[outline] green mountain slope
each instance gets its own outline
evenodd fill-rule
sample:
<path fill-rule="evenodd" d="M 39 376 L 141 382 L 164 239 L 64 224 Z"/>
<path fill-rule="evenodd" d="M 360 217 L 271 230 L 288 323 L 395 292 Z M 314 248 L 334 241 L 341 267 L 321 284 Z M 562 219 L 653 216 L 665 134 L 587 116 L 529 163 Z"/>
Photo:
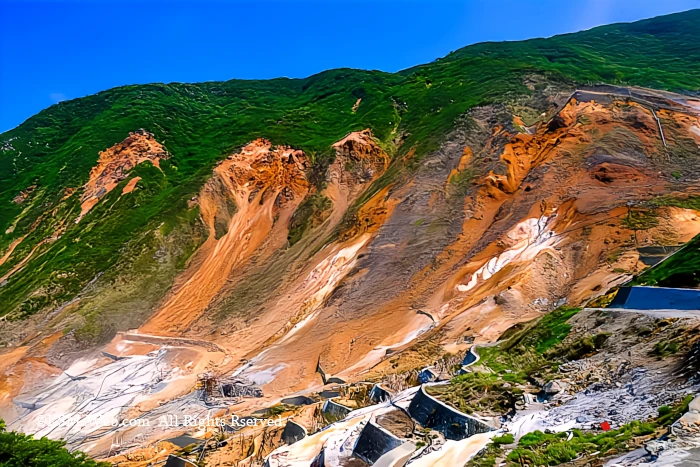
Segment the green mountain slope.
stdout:
<path fill-rule="evenodd" d="M 126 285 L 118 279 L 123 276 L 149 278 L 148 296 L 132 295 L 133 302 L 101 305 L 117 307 L 132 306 L 145 310 L 158 299 L 204 237 L 197 208 L 187 204 L 210 175 L 213 167 L 237 148 L 259 136 L 306 151 L 320 172 L 332 156 L 330 146 L 349 132 L 370 128 L 393 158 L 393 167 L 377 185 L 412 169 L 403 160 L 410 150 L 415 161 L 436 148 L 460 116 L 475 106 L 499 102 L 512 103 L 548 82 L 569 86 L 594 83 L 631 84 L 688 93 L 700 91 L 700 9 L 634 23 L 607 26 L 580 33 L 521 42 L 479 44 L 461 49 L 435 62 L 394 74 L 346 69 L 328 71 L 308 78 L 192 84 L 158 84 L 122 87 L 52 106 L 0 136 L 0 255 L 26 235 L 0 269 L 0 279 L 16 268 L 22 268 L 0 285 L 0 314 L 16 319 L 64 305 L 81 293 L 89 294 L 91 281 L 100 278 L 118 288 Z M 142 179 L 132 197 L 119 198 L 123 184 L 106 196 L 78 225 L 74 222 L 80 212 L 79 195 L 65 198 L 67 189 L 81 189 L 101 152 L 124 139 L 130 132 L 140 128 L 150 131 L 172 156 L 159 169 L 144 163 L 131 171 Z M 31 186 L 26 200 L 19 205 L 12 199 Z M 84 312 L 98 317 L 99 307 Z"/>
<path fill-rule="evenodd" d="M 669 258 L 651 268 L 643 273 L 631 283 L 634 285 L 651 285 L 665 287 L 688 287 L 692 288 L 700 286 L 700 271 L 698 267 L 700 263 L 700 236 L 696 236 L 679 250 Z"/>

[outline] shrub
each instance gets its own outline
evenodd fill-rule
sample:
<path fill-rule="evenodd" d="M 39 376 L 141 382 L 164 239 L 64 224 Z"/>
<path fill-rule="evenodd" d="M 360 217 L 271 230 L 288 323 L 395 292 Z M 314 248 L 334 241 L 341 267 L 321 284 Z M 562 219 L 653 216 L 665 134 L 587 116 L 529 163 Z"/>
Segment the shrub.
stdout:
<path fill-rule="evenodd" d="M 6 431 L 4 421 L 0 418 L 0 465 L 4 467 L 109 467 L 110 463 L 96 462 L 80 451 L 70 452 L 65 448 L 65 442 L 50 440 L 44 437 L 40 439 L 35 439 L 30 435 Z"/>
<path fill-rule="evenodd" d="M 507 433 L 502 436 L 493 437 L 492 442 L 497 445 L 507 444 L 511 444 L 514 442 L 514 438 L 513 434 L 509 433 Z"/>

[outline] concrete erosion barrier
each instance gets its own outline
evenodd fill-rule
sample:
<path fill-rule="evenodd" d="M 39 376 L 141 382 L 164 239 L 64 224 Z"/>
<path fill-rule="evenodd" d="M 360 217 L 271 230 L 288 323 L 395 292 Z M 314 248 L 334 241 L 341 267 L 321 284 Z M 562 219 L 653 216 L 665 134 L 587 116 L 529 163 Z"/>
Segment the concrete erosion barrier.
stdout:
<path fill-rule="evenodd" d="M 381 403 L 391 399 L 392 394 L 388 389 L 383 388 L 379 383 L 375 384 L 370 392 L 369 397 L 371 401 L 377 403 Z"/>
<path fill-rule="evenodd" d="M 440 431 L 448 439 L 458 441 L 469 437 L 475 434 L 487 432 L 493 429 L 484 422 L 461 412 L 439 401 L 426 393 L 422 385 L 410 403 L 408 410 L 409 414 L 422 426 Z"/>
<path fill-rule="evenodd" d="M 347 407 L 337 403 L 330 399 L 325 401 L 322 410 L 323 414 L 330 414 L 338 419 L 342 419 L 346 417 L 352 410 Z"/>
<path fill-rule="evenodd" d="M 395 449 L 404 443 L 403 441 L 395 436 L 390 432 L 375 424 L 370 420 L 366 424 L 357 440 L 353 451 L 353 455 L 372 465 L 385 454 Z"/>
<path fill-rule="evenodd" d="M 609 306 L 609 308 L 616 308 L 646 310 L 700 310 L 700 290 L 692 289 L 669 288 L 640 286 L 634 286 L 632 287 L 620 287 L 619 291 Z"/>
<path fill-rule="evenodd" d="M 302 426 L 298 424 L 292 420 L 288 420 L 288 421 L 284 428 L 281 436 L 283 442 L 290 445 L 306 437 L 307 435 L 307 430 Z"/>
<path fill-rule="evenodd" d="M 320 453 L 313 459 L 310 465 L 310 467 L 326 467 L 325 462 L 325 451 L 323 448 Z"/>
<path fill-rule="evenodd" d="M 412 442 L 409 441 L 404 443 L 398 447 L 388 452 L 382 456 L 374 463 L 374 467 L 404 467 L 415 453 L 416 449 L 416 445 Z"/>
<path fill-rule="evenodd" d="M 478 354 L 476 354 L 475 350 L 476 350 L 474 345 L 472 345 L 469 350 L 466 354 L 461 364 L 463 367 L 472 365 L 473 364 L 479 360 Z"/>
<path fill-rule="evenodd" d="M 196 464 L 190 461 L 171 454 L 168 457 L 165 464 L 165 467 L 197 467 Z"/>

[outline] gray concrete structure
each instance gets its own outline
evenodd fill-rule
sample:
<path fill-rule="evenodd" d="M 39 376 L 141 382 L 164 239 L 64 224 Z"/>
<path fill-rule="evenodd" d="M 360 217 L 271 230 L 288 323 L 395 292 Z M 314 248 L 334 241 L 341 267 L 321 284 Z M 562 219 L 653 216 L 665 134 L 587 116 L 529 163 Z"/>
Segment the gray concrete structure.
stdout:
<path fill-rule="evenodd" d="M 353 455 L 372 465 L 385 454 L 397 448 L 404 442 L 385 429 L 375 424 L 370 420 L 366 424 L 357 440 L 353 450 Z"/>
<path fill-rule="evenodd" d="M 425 427 L 440 431 L 447 439 L 456 440 L 462 440 L 475 434 L 487 432 L 493 429 L 484 422 L 461 412 L 439 401 L 426 393 L 422 385 L 410 403 L 408 411 L 412 418 Z"/>
<path fill-rule="evenodd" d="M 338 419 L 342 419 L 346 417 L 352 410 L 352 409 L 337 403 L 330 399 L 325 401 L 322 410 L 323 413 L 332 415 Z"/>
<path fill-rule="evenodd" d="M 633 309 L 638 310 L 700 310 L 700 290 L 694 289 L 685 289 L 639 286 L 632 287 L 621 287 L 612 302 L 610 303 L 609 308 Z"/>
<path fill-rule="evenodd" d="M 293 444 L 307 436 L 307 430 L 302 426 L 298 424 L 292 420 L 288 420 L 287 424 L 286 424 L 281 436 L 282 440 L 285 444 Z"/>
<path fill-rule="evenodd" d="M 168 457 L 165 464 L 165 467 L 198 467 L 195 463 L 177 456 L 171 454 Z"/>
<path fill-rule="evenodd" d="M 372 402 L 379 403 L 387 401 L 391 399 L 393 395 L 390 391 L 383 387 L 379 383 L 375 384 L 370 392 L 369 397 Z"/>

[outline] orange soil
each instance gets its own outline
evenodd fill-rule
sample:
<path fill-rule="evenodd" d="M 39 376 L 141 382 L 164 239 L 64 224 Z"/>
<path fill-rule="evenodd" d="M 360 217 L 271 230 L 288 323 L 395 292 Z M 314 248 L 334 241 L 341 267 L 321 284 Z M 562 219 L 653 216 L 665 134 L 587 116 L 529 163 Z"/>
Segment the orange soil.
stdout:
<path fill-rule="evenodd" d="M 141 181 L 141 177 L 136 176 L 129 180 L 122 190 L 122 194 L 126 194 L 130 193 L 135 189 L 137 184 L 140 179 Z"/>
<path fill-rule="evenodd" d="M 447 180 L 448 184 L 454 177 L 468 168 L 471 161 L 473 157 L 473 153 L 470 147 L 466 146 L 460 159 L 458 166 L 450 172 Z"/>
<path fill-rule="evenodd" d="M 0 257 L 0 266 L 6 262 L 12 254 L 15 249 L 24 239 L 29 234 L 26 234 L 16 239 L 10 244 L 2 257 Z"/>
<path fill-rule="evenodd" d="M 232 334 L 216 340 L 228 348 L 235 367 L 239 358 L 244 357 L 254 362 L 264 353 L 264 365 L 253 365 L 249 373 L 274 371 L 273 380 L 265 386 L 265 392 L 274 398 L 286 394 L 290 385 L 307 385 L 310 380 L 316 380 L 315 365 L 319 355 L 317 347 L 307 345 L 309 337 L 320 326 L 324 328 L 328 325 L 328 318 L 323 307 L 331 294 L 355 265 L 357 257 L 385 220 L 390 214 L 397 200 L 387 200 L 388 186 L 376 194 L 357 212 L 355 224 L 342 235 L 347 240 L 329 246 L 318 252 L 310 262 L 305 272 L 284 288 L 288 293 L 281 294 L 280 299 L 266 307 L 265 313 Z M 337 152 L 336 160 L 328 170 L 327 178 L 329 182 L 324 194 L 333 200 L 333 211 L 329 218 L 318 230 L 328 232 L 339 222 L 348 206 L 362 193 L 371 182 L 381 175 L 388 165 L 388 157 L 374 141 L 369 131 L 349 135 L 334 146 Z M 309 366 L 303 370 L 287 367 L 290 354 L 299 356 Z M 354 336 L 337 331 L 332 334 L 348 343 Z"/>
<path fill-rule="evenodd" d="M 491 136 L 481 149 L 465 147 L 460 158 L 440 173 L 436 189 L 424 190 L 413 180 L 379 190 L 362 205 L 332 241 L 324 244 L 352 205 L 387 168 L 390 160 L 367 130 L 351 134 L 333 146 L 338 156 L 327 172 L 328 185 L 323 193 L 334 203 L 330 216 L 310 234 L 320 240 L 284 249 L 289 218 L 310 190 L 304 174 L 308 163 L 302 152 L 287 148 L 274 148 L 265 140 L 254 141 L 218 166 L 198 197 L 202 216 L 210 235 L 161 306 L 139 332 L 169 336 L 189 334 L 213 341 L 225 349 L 228 358 L 217 360 L 214 370 L 225 375 L 247 363 L 243 376 L 260 379 L 266 398 L 244 402 L 238 410 L 264 405 L 296 391 L 303 391 L 322 386 L 315 367 L 319 361 L 327 374 L 355 380 L 370 370 L 391 371 L 391 361 L 419 340 L 433 337 L 448 349 L 463 350 L 465 335 L 484 341 L 494 340 L 512 324 L 538 316 L 563 297 L 573 304 L 582 303 L 639 270 L 637 245 L 685 242 L 700 230 L 699 213 L 677 208 L 658 209 L 658 225 L 640 233 L 628 230 L 619 222 L 628 212 L 627 204 L 670 193 L 668 174 L 680 163 L 661 155 L 658 125 L 649 110 L 633 102 L 604 104 L 570 101 L 552 122 L 531 128 L 532 134 L 512 133 L 500 125 L 491 129 Z M 369 292 L 391 288 L 392 269 L 376 279 L 361 260 L 387 250 L 398 256 L 407 250 L 409 241 L 393 241 L 392 230 L 402 228 L 399 207 L 422 195 L 437 210 L 447 197 L 447 182 L 456 175 L 487 160 L 499 160 L 483 173 L 460 207 L 465 212 L 460 234 L 446 247 L 436 251 L 429 264 L 411 275 L 401 290 L 363 308 L 342 307 L 351 290 Z M 296 255 L 293 266 L 257 311 L 215 322 L 210 313 L 235 284 L 230 283 L 252 261 L 273 261 L 289 251 Z M 700 134 L 693 136 L 692 128 L 700 124 L 695 115 L 660 110 L 659 115 L 669 139 L 690 137 L 700 144 Z M 129 342 L 131 351 L 144 352 L 161 342 L 152 336 L 151 344 Z M 633 157 L 625 151 L 629 140 L 636 144 Z M 424 241 L 430 249 L 430 226 L 426 225 Z M 372 268 L 388 268 L 376 261 Z M 185 388 L 178 385 L 171 396 Z"/>
<path fill-rule="evenodd" d="M 650 111 L 634 103 L 604 105 L 571 101 L 560 113 L 560 126 L 541 126 L 533 135 L 515 134 L 502 152 L 501 160 L 506 168 L 505 174 L 491 172 L 483 178 L 475 197 L 465 199 L 466 218 L 461 236 L 438 257 L 438 268 L 432 267 L 413 277 L 410 297 L 425 295 L 435 284 L 440 284 L 424 308 L 442 322 L 426 336 L 439 336 L 440 341 L 452 350 L 464 349 L 463 336 L 470 335 L 484 341 L 492 341 L 514 323 L 538 316 L 543 309 L 551 309 L 553 296 L 568 296 L 570 303 L 578 304 L 598 295 L 630 276 L 616 271 L 623 267 L 635 273 L 643 266 L 636 264 L 635 244 L 670 244 L 687 241 L 700 231 L 697 212 L 672 208 L 659 209 L 659 226 L 646 231 L 635 233 L 620 227 L 620 219 L 627 214 L 625 200 L 647 199 L 668 192 L 665 181 L 659 178 L 659 172 L 650 168 L 656 159 L 660 141 L 656 124 Z M 503 234 L 471 256 L 476 244 L 504 223 L 500 217 L 507 219 L 513 202 L 528 197 L 536 201 L 519 219 L 523 220 L 549 216 L 553 242 L 538 250 L 534 239 L 526 241 L 526 250 L 487 279 L 479 276 L 475 287 L 459 292 L 486 263 L 518 247 Z M 622 128 L 635 134 L 648 158 L 645 162 L 621 158 L 614 161 L 592 162 L 588 171 L 580 161 L 596 161 L 596 153 L 586 147 L 608 135 L 613 135 Z M 661 120 L 672 119 L 679 123 L 676 135 L 687 136 L 698 119 L 695 115 L 659 111 Z M 607 264 L 605 259 L 617 251 L 623 252 L 618 263 Z M 533 171 L 545 175 L 535 183 L 525 182 Z M 503 129 L 495 128 L 492 137 L 500 136 Z M 392 370 L 383 363 L 376 371 Z M 548 305 L 536 304 L 543 299 L 548 300 Z M 472 258 L 462 266 L 464 256 Z M 577 244 L 587 245 L 583 251 Z"/>
<path fill-rule="evenodd" d="M 152 134 L 141 129 L 131 133 L 121 142 L 101 152 L 96 166 L 92 168 L 88 181 L 83 187 L 83 193 L 81 197 L 81 213 L 76 222 L 80 221 L 99 201 L 103 197 L 117 186 L 123 180 L 127 177 L 130 170 L 137 165 L 148 161 L 159 168 L 159 161 L 170 157 L 159 142 L 155 140 Z M 133 184 L 129 190 L 125 189 L 125 193 L 130 192 L 135 184 L 132 179 Z"/>
<path fill-rule="evenodd" d="M 8 422 L 13 420 L 17 417 L 16 408 L 12 400 L 20 393 L 24 387 L 30 387 L 46 379 L 61 373 L 61 370 L 48 364 L 42 356 L 64 333 L 58 332 L 46 337 L 33 345 L 24 345 L 11 349 L 7 352 L 0 355 L 0 417 Z"/>
<path fill-rule="evenodd" d="M 646 198 L 649 192 L 663 190 L 664 183 L 652 171 L 619 163 L 603 162 L 592 167 L 588 173 L 579 169 L 572 170 L 560 180 L 540 181 L 537 187 L 528 185 L 528 190 L 538 191 L 544 195 L 540 206 L 534 205 L 529 217 L 556 215 L 551 230 L 560 237 L 557 248 L 546 253 L 557 262 L 558 252 L 568 243 L 577 241 L 583 227 L 591 228 L 590 238 L 586 239 L 588 260 L 582 260 L 567 271 L 558 269 L 559 279 L 572 278 L 589 270 L 599 284 L 619 282 L 621 274 L 611 272 L 614 267 L 597 271 L 599 258 L 625 242 L 630 234 L 619 227 L 618 221 L 604 222 L 608 219 L 618 219 L 627 214 L 626 208 L 615 208 L 625 199 Z M 596 134 L 612 132 L 625 121 L 631 121 L 628 114 L 632 113 L 636 121 L 635 134 L 645 146 L 648 154 L 654 154 L 659 135 L 653 117 L 648 110 L 634 103 L 626 110 L 615 104 L 608 106 L 593 103 L 578 103 L 573 99 L 559 114 L 562 119 L 560 128 L 541 127 L 534 135 L 515 135 L 511 143 L 506 145 L 501 158 L 508 168 L 505 175 L 491 173 L 485 177 L 485 183 L 476 201 L 466 201 L 479 209 L 464 223 L 463 236 L 453 247 L 461 249 L 476 242 L 494 221 L 494 216 L 509 198 L 520 195 L 524 180 L 531 171 L 541 165 L 562 164 L 593 140 Z M 489 302 L 473 307 L 482 299 L 507 289 L 509 295 L 521 294 L 546 274 L 529 257 L 521 266 L 514 265 L 504 268 L 464 297 L 460 297 L 457 284 L 466 282 L 488 260 L 510 247 L 501 240 L 491 244 L 455 275 L 444 290 L 443 300 L 455 299 L 453 316 L 459 316 L 453 325 L 455 338 L 469 328 L 486 340 L 492 340 L 514 322 L 537 316 L 536 310 L 522 310 L 516 315 L 504 313 L 503 308 Z M 668 241 L 687 241 L 700 230 L 700 225 L 693 219 L 681 216 L 668 209 L 670 216 L 662 226 L 649 232 L 649 240 L 654 237 Z M 596 294 L 589 288 L 584 291 L 585 277 L 580 277 L 579 287 L 571 294 L 572 303 L 577 303 Z M 566 196 L 578 198 L 553 209 Z M 670 237 L 663 229 L 668 226 L 676 230 Z M 582 123 L 582 114 L 590 118 L 590 123 Z M 680 119 L 692 118 L 680 113 Z M 565 280 L 558 286 L 565 289 Z M 527 303 L 524 295 L 518 299 Z M 466 322 L 461 326 L 457 320 Z"/>
<path fill-rule="evenodd" d="M 214 370 L 226 373 L 236 367 L 240 358 L 255 355 L 264 349 L 286 361 L 289 352 L 298 352 L 305 347 L 299 337 L 308 332 L 305 325 L 314 324 L 320 310 L 340 282 L 356 263 L 357 255 L 391 211 L 394 202 L 387 202 L 388 189 L 381 190 L 359 210 L 358 216 L 362 221 L 347 241 L 321 250 L 316 254 L 303 275 L 290 285 L 291 295 L 283 299 L 254 324 L 220 341 L 227 346 L 227 354 L 190 339 L 171 337 L 194 322 L 225 286 L 227 278 L 256 251 L 264 247 L 272 254 L 279 246 L 279 242 L 270 242 L 268 237 L 286 238 L 286 227 L 291 215 L 308 191 L 305 173 L 307 162 L 303 153 L 287 148 L 272 148 L 269 142 L 258 139 L 219 165 L 212 178 L 203 189 L 199 199 L 203 220 L 209 226 L 210 236 L 176 287 L 155 315 L 135 334 L 120 334 L 102 350 L 117 356 L 142 355 L 166 345 L 169 364 L 181 367 L 184 373 L 153 396 L 143 396 L 134 402 L 134 414 L 154 408 L 165 401 L 174 399 L 192 390 L 198 373 Z M 339 145 L 335 176 L 327 188 L 342 194 L 341 216 L 319 228 L 328 233 L 338 223 L 344 211 L 387 166 L 389 158 L 378 147 L 367 131 L 349 136 Z M 27 350 L 19 348 L 16 357 L 7 360 L 7 373 L 13 375 L 5 386 L 11 389 L 3 407 L 13 407 L 11 400 L 30 379 L 23 369 L 26 365 L 22 359 Z M 281 392 L 269 391 L 265 400 L 288 393 L 286 385 L 281 385 Z M 100 441 L 87 449 L 102 449 L 106 445 Z M 242 405 L 265 404 L 260 400 L 251 400 Z M 354 163 L 353 170 L 344 170 L 349 159 Z M 312 349 L 308 359 L 318 359 L 318 354 Z M 48 366 L 44 373 L 59 371 Z M 235 203 L 235 211 L 231 209 L 229 200 Z M 223 232 L 221 219 L 227 221 Z M 32 354 L 46 354 L 43 349 Z"/>
<path fill-rule="evenodd" d="M 309 331 L 316 328 L 320 319 L 324 328 L 328 325 L 328 317 L 319 314 L 329 297 L 356 263 L 356 258 L 391 212 L 397 201 L 388 199 L 389 188 L 384 188 L 363 205 L 356 215 L 356 221 L 343 235 L 344 241 L 329 246 L 316 253 L 303 273 L 284 287 L 286 291 L 262 313 L 231 334 L 216 338 L 218 343 L 227 348 L 232 364 L 229 369 L 221 368 L 222 372 L 229 372 L 237 366 L 241 358 L 253 358 L 265 352 L 264 366 L 252 365 L 251 372 L 260 371 L 265 372 L 277 367 L 274 384 L 266 386 L 266 394 L 283 395 L 294 380 L 305 386 L 309 378 L 314 379 L 314 368 L 309 368 L 303 375 L 294 370 L 294 374 L 288 374 L 285 365 L 289 355 L 305 355 L 304 361 L 315 362 L 318 358 L 318 351 L 310 346 L 308 356 L 304 352 Z M 335 162 L 329 167 L 327 177 L 329 181 L 324 193 L 333 201 L 332 213 L 323 225 L 318 227 L 320 232 L 330 232 L 339 222 L 346 210 L 369 185 L 386 170 L 390 159 L 376 143 L 368 130 L 351 134 L 334 145 L 337 155 Z M 215 256 L 220 243 L 233 235 L 250 235 L 247 231 L 237 230 L 237 219 L 249 219 L 267 208 L 264 201 L 262 207 L 256 199 L 248 205 L 249 189 L 245 184 L 249 178 L 247 174 L 229 182 L 229 189 L 242 192 L 236 200 L 238 209 L 232 217 L 228 233 L 216 241 L 211 235 L 201 250 L 203 258 L 197 258 L 193 263 L 194 272 L 186 272 L 188 278 L 175 293 L 175 298 L 190 284 L 198 284 L 197 289 L 208 288 L 214 281 L 221 280 L 218 290 L 222 290 L 226 279 L 236 267 L 217 269 L 216 275 L 203 276 L 200 272 L 209 266 L 218 268 L 222 266 L 221 258 Z M 241 167 L 240 160 L 261 159 L 260 150 L 269 160 L 270 143 L 258 140 L 218 168 L 214 179 L 208 183 L 200 196 L 201 213 L 212 233 L 216 230 L 215 222 L 224 204 L 219 197 L 212 196 L 218 189 L 221 172 L 230 170 L 229 166 Z M 161 310 L 142 328 L 142 332 L 173 333 L 163 325 L 173 322 L 172 297 Z M 290 173 L 278 178 L 294 195 L 288 204 L 295 208 L 308 187 L 299 173 Z M 197 291 L 186 296 L 189 309 L 175 312 L 178 320 L 186 314 L 185 323 L 190 326 L 204 309 L 197 306 Z M 265 235 L 270 236 L 271 215 L 265 225 L 255 226 L 254 235 L 259 240 L 246 251 L 248 258 L 255 248 L 269 250 L 274 247 L 274 242 L 262 243 Z M 349 342 L 354 337 L 347 333 L 342 339 Z M 276 223 L 283 224 L 281 215 Z M 258 250 L 256 260 L 262 256 Z"/>
<path fill-rule="evenodd" d="M 621 278 L 611 270 L 618 266 L 600 261 L 616 249 L 630 250 L 630 232 L 620 228 L 619 219 L 627 213 L 623 200 L 646 198 L 650 192 L 665 192 L 665 183 L 649 165 L 619 158 L 598 161 L 588 147 L 604 135 L 626 128 L 637 136 L 647 154 L 655 154 L 659 140 L 658 129 L 649 110 L 633 103 L 625 106 L 571 101 L 563 108 L 554 124 L 541 126 L 531 134 L 513 134 L 503 149 L 487 141 L 486 150 L 499 151 L 505 171 L 485 174 L 474 196 L 464 200 L 466 215 L 461 236 L 438 256 L 434 265 L 414 275 L 405 293 L 350 316 L 342 316 L 334 302 L 342 299 L 344 288 L 360 286 L 367 271 L 356 270 L 358 257 L 372 253 L 372 243 L 381 226 L 392 218 L 394 210 L 412 189 L 412 182 L 393 191 L 386 187 L 364 204 L 336 242 L 316 253 L 302 277 L 285 285 L 275 302 L 268 303 L 261 315 L 237 324 L 234 332 L 214 338 L 231 353 L 233 365 L 221 371 L 231 371 L 242 357 L 252 362 L 243 375 L 265 375 L 262 383 L 266 396 L 272 398 L 318 386 L 321 380 L 314 371 L 319 360 L 327 374 L 353 379 L 394 352 L 409 347 L 412 339 L 440 332 L 442 342 L 449 346 L 468 333 L 482 340 L 493 340 L 513 323 L 537 317 L 558 296 L 570 294 L 571 300 L 582 301 L 599 291 L 571 286 L 591 276 L 611 285 Z M 387 168 L 389 160 L 366 131 L 349 135 L 334 145 L 338 157 L 328 170 L 325 194 L 333 201 L 333 211 L 325 225 L 337 225 L 349 205 Z M 664 211 L 659 227 L 638 235 L 638 241 L 684 241 L 700 229 L 697 221 Z M 496 257 L 505 264 L 488 277 L 478 275 L 472 288 L 463 289 L 477 271 Z M 476 157 L 468 146 L 447 179 L 470 167 Z M 499 220 L 503 207 L 530 196 L 533 200 L 526 207 Z M 440 321 L 432 332 L 430 318 L 411 311 L 416 298 L 422 296 L 427 305 L 420 307 Z M 540 170 L 549 167 L 537 184 L 526 181 L 532 172 Z M 491 131 L 494 141 L 507 133 L 498 126 Z M 592 244 L 582 253 L 573 246 L 582 241 Z M 382 248 L 405 249 L 403 244 L 385 244 Z M 495 240 L 478 248 L 480 240 L 491 237 Z M 668 230 L 678 224 L 685 226 L 670 235 Z M 541 219 L 542 226 L 532 231 L 536 219 Z M 431 193 L 431 203 L 437 202 L 437 193 Z M 552 236 L 537 240 L 536 235 Z"/>
<path fill-rule="evenodd" d="M 172 293 L 155 315 L 142 328 L 143 332 L 171 334 L 185 331 L 200 316 L 226 283 L 229 276 L 235 268 L 241 266 L 264 241 L 272 229 L 277 215 L 284 209 L 290 215 L 306 194 L 309 188 L 304 174 L 308 164 L 306 156 L 300 151 L 284 147 L 272 148 L 269 141 L 259 139 L 249 144 L 238 153 L 234 154 L 216 168 L 214 177 L 203 188 L 200 198 L 202 216 L 210 231 L 210 235 L 195 262 L 196 271 L 189 274 L 189 279 Z M 233 201 L 237 209 L 228 222 L 226 234 L 216 239 L 216 220 L 227 200 Z"/>

